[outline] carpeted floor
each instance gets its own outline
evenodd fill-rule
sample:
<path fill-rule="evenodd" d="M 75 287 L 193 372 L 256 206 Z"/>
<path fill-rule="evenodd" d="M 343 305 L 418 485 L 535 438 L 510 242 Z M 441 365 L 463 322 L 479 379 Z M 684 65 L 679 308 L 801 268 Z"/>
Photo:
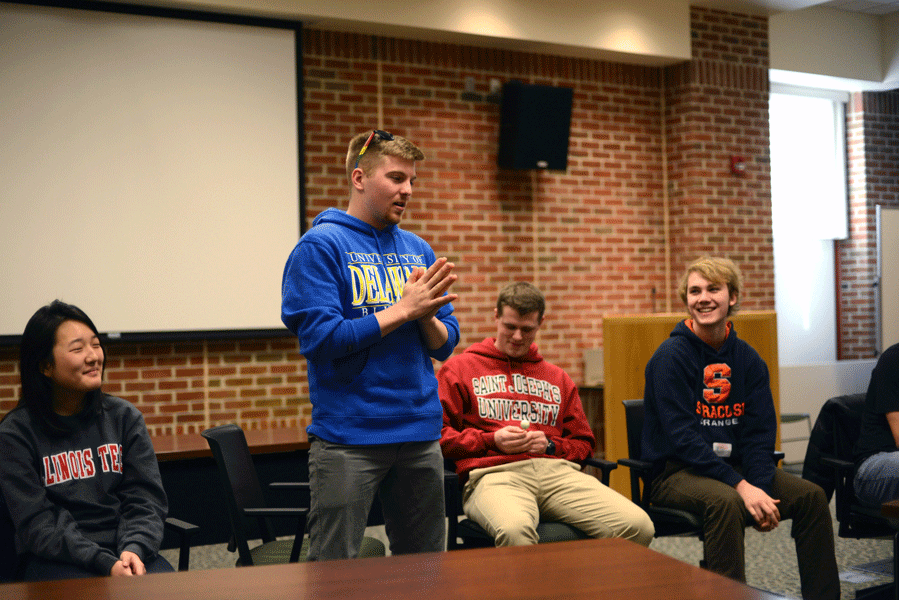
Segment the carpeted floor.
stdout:
<path fill-rule="evenodd" d="M 746 561 L 747 583 L 751 586 L 790 598 L 801 598 L 795 545 L 790 535 L 789 520 L 772 532 L 762 534 L 748 527 L 746 534 Z M 845 600 L 854 599 L 857 590 L 892 581 L 892 539 L 853 540 L 836 537 L 835 542 L 837 562 L 841 581 L 841 598 Z M 692 564 L 698 564 L 702 554 L 702 545 L 698 540 L 691 538 L 658 538 L 653 541 L 651 548 Z M 871 568 L 879 568 L 880 572 L 858 570 L 859 565 Z"/>
<path fill-rule="evenodd" d="M 772 532 L 763 534 L 749 528 L 746 534 L 746 557 L 747 583 L 751 586 L 790 598 L 800 598 L 800 588 L 794 544 L 790 536 L 789 521 Z M 848 600 L 855 598 L 856 590 L 892 581 L 892 539 L 850 540 L 836 537 L 837 564 L 840 570 L 842 599 Z M 657 538 L 650 544 L 652 549 L 697 566 L 702 555 L 702 544 L 694 538 Z M 195 546 L 191 551 L 191 569 L 233 568 L 237 555 L 227 552 L 226 545 Z M 177 564 L 178 550 L 167 550 L 162 553 L 173 564 Z M 371 528 L 367 533 L 387 542 L 382 528 Z M 869 569 L 863 571 L 859 566 Z"/>

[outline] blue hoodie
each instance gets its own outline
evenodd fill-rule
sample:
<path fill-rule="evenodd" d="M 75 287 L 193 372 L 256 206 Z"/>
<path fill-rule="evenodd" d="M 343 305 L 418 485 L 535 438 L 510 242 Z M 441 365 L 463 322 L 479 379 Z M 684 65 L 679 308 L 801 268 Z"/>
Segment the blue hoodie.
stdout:
<path fill-rule="evenodd" d="M 642 442 L 642 459 L 655 463 L 656 475 L 663 469 L 665 461 L 671 459 L 690 465 L 696 474 L 716 479 L 733 487 L 743 479 L 771 494 L 775 465 L 772 457 L 776 433 L 776 419 L 767 366 L 755 350 L 738 337 L 732 327 L 723 345 L 717 351 L 699 338 L 684 322 L 680 322 L 652 356 L 645 370 L 645 418 Z M 734 466 L 742 466 L 742 475 L 735 470 Z"/>
<path fill-rule="evenodd" d="M 380 230 L 333 207 L 319 214 L 292 252 L 285 266 L 282 285 L 282 322 L 299 337 L 300 350 L 307 360 L 312 422 L 306 432 L 333 443 L 360 445 L 439 440 L 442 426 L 442 409 L 431 359 L 444 360 L 450 356 L 459 339 L 459 328 L 450 303 L 442 307 L 436 315 L 447 328 L 448 340 L 441 348 L 429 352 L 416 321 L 408 322 L 382 338 L 375 313 L 395 303 L 401 297 L 405 281 L 415 267 L 429 267 L 436 259 L 430 246 L 418 236 L 392 225 Z"/>

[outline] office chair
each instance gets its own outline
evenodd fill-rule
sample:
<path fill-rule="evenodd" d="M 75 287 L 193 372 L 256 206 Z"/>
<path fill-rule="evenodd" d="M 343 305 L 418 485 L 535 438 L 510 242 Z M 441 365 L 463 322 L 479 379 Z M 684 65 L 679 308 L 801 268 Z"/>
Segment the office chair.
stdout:
<path fill-rule="evenodd" d="M 620 465 L 626 466 L 630 469 L 631 499 L 647 513 L 654 524 L 656 537 L 677 535 L 686 536 L 695 536 L 703 541 L 703 516 L 684 510 L 650 504 L 653 465 L 641 459 L 642 435 L 645 411 L 643 399 L 623 400 L 625 409 L 628 450 L 629 457 L 617 460 Z M 701 560 L 699 565 L 704 566 L 706 561 Z"/>
<path fill-rule="evenodd" d="M 200 531 L 200 527 L 196 525 L 175 518 L 169 517 L 164 520 L 164 526 L 179 535 L 179 558 L 177 568 L 178 571 L 187 571 L 189 567 L 191 540 L 192 536 Z"/>
<path fill-rule="evenodd" d="M 280 564 L 304 560 L 308 551 L 308 539 L 304 540 L 308 508 L 269 508 L 265 499 L 243 430 L 235 424 L 228 424 L 209 429 L 200 433 L 208 442 L 218 469 L 232 528 L 232 538 L 228 547 L 230 551 L 238 550 L 237 566 L 247 566 L 269 564 Z M 268 518 L 296 518 L 297 528 L 293 540 L 277 540 L 273 534 Z M 365 536 L 358 557 L 385 556 L 385 547 L 379 540 Z M 296 483 L 273 483 L 270 488 L 284 490 L 308 490 L 308 482 Z M 249 544 L 251 528 L 248 522 L 254 522 L 262 540 L 261 544 L 251 549 Z"/>
<path fill-rule="evenodd" d="M 19 558 L 16 551 L 15 540 L 15 531 L 13 522 L 8 511 L 2 494 L 0 494 L 0 583 L 13 582 L 19 579 L 18 571 L 19 563 Z"/>
<path fill-rule="evenodd" d="M 836 496 L 836 515 L 838 523 L 838 535 L 843 538 L 862 539 L 892 537 L 894 545 L 893 567 L 895 576 L 899 571 L 899 523 L 881 515 L 880 508 L 864 505 L 857 499 L 854 489 L 855 463 L 854 448 L 861 431 L 861 417 L 864 407 L 866 394 L 862 393 L 835 397 L 827 400 L 823 406 L 815 425 L 815 431 L 830 433 L 830 442 L 820 455 L 820 464 L 833 470 L 833 489 Z M 856 598 L 868 600 L 881 599 L 892 599 L 899 596 L 894 582 L 856 591 Z"/>
<path fill-rule="evenodd" d="M 446 507 L 448 518 L 448 532 L 447 541 L 449 550 L 495 546 L 495 539 L 475 521 L 466 517 L 459 520 L 463 515 L 461 492 L 453 460 L 445 459 L 445 479 Z M 540 543 L 547 543 L 585 539 L 590 539 L 588 535 L 579 529 L 566 523 L 540 520 L 536 529 Z M 618 467 L 616 463 L 596 458 L 587 458 L 581 465 L 594 467 L 600 470 L 600 479 L 604 485 L 608 485 L 610 472 Z"/>

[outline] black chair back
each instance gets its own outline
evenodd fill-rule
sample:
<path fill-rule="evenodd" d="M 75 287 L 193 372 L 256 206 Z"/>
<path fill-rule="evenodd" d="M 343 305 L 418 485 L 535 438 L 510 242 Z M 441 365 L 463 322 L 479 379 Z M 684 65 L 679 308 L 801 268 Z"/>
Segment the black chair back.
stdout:
<path fill-rule="evenodd" d="M 880 508 L 862 505 L 857 499 L 854 491 L 855 459 L 854 449 L 860 433 L 866 394 L 860 393 L 835 397 L 827 400 L 823 406 L 814 427 L 810 446 L 816 445 L 807 452 L 803 476 L 817 483 L 816 479 L 806 476 L 812 473 L 831 477 L 831 486 L 836 497 L 836 515 L 839 523 L 838 536 L 849 538 L 867 538 L 891 535 L 895 528 L 880 513 Z M 817 457 L 818 463 L 811 462 Z"/>
<path fill-rule="evenodd" d="M 642 460 L 642 439 L 645 416 L 644 399 L 622 400 L 625 411 L 629 458 L 619 460 L 620 464 L 630 468 L 631 499 L 648 513 L 655 526 L 657 537 L 673 535 L 695 535 L 701 538 L 702 532 L 702 517 L 684 510 L 653 505 L 650 501 L 652 485 L 653 465 Z"/>
<path fill-rule="evenodd" d="M 16 549 L 15 540 L 15 528 L 4 501 L 2 493 L 0 496 L 0 583 L 11 582 L 17 580 L 17 574 L 19 559 Z"/>
<path fill-rule="evenodd" d="M 643 399 L 623 400 L 625 410 L 628 451 L 629 459 L 642 460 L 642 433 L 644 424 L 645 410 Z M 638 471 L 631 469 L 631 487 L 632 499 L 639 499 L 639 504 L 648 504 L 649 499 L 641 495 L 640 476 Z"/>
<path fill-rule="evenodd" d="M 244 509 L 265 508 L 266 502 L 243 430 L 235 424 L 226 424 L 206 430 L 201 434 L 208 442 L 217 466 L 227 505 L 236 547 L 242 564 L 247 565 L 253 564 L 248 543 L 247 523 L 243 514 Z M 260 517 L 257 521 L 263 543 L 274 540 L 268 520 Z"/>

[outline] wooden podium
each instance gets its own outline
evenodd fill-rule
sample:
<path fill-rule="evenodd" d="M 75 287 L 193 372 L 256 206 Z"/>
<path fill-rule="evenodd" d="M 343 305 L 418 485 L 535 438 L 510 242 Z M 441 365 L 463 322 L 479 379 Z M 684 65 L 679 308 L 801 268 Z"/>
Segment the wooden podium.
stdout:
<path fill-rule="evenodd" d="M 654 314 L 606 316 L 603 320 L 604 358 L 605 381 L 604 392 L 604 424 L 605 459 L 614 461 L 628 456 L 625 416 L 622 400 L 642 398 L 645 381 L 645 367 L 659 345 L 668 338 L 677 323 L 686 318 L 686 313 L 654 313 Z M 738 313 L 731 318 L 738 336 L 749 344 L 757 351 L 768 366 L 776 414 L 779 414 L 779 381 L 776 316 L 775 311 L 746 311 Z M 611 488 L 630 498 L 629 475 L 627 468 L 619 468 L 611 473 Z M 778 427 L 778 449 L 780 436 Z"/>

